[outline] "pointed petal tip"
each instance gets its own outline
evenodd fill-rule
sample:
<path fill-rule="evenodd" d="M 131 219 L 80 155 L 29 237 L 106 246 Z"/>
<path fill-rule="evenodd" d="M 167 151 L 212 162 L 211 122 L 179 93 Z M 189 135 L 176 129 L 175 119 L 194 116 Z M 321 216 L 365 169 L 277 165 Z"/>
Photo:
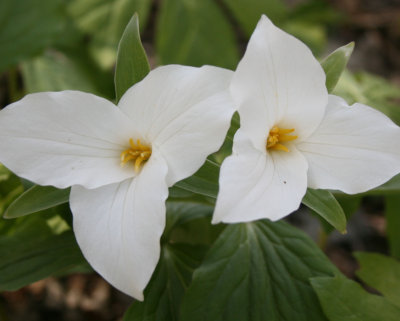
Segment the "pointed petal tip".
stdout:
<path fill-rule="evenodd" d="M 215 225 L 221 223 L 223 222 L 219 219 L 213 218 L 211 222 L 212 225 Z"/>
<path fill-rule="evenodd" d="M 144 298 L 143 291 L 139 291 L 141 292 L 137 292 L 133 295 L 130 296 L 134 297 L 137 300 L 141 302 L 145 301 L 144 300 Z"/>

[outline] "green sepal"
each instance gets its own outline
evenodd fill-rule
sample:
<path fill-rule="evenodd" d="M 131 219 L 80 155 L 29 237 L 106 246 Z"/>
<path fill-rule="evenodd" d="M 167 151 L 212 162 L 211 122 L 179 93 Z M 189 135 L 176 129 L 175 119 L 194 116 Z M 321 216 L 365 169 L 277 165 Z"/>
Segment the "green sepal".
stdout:
<path fill-rule="evenodd" d="M 321 64 L 325 72 L 326 76 L 326 86 L 330 94 L 333 91 L 341 75 L 345 68 L 354 48 L 354 41 L 348 44 L 337 49 L 328 56 L 321 61 Z"/>
<path fill-rule="evenodd" d="M 150 66 L 145 51 L 141 42 L 139 27 L 139 19 L 137 14 L 135 13 L 126 27 L 121 39 L 119 43 L 117 57 L 115 72 L 115 77 L 114 79 L 115 83 L 116 101 L 118 102 L 125 92 L 132 86 L 143 79 L 150 71 Z"/>
<path fill-rule="evenodd" d="M 332 193 L 326 190 L 314 189 L 308 188 L 307 192 L 302 201 L 302 203 L 311 209 L 325 220 L 341 233 L 346 233 L 346 226 L 347 222 L 345 213 L 339 203 L 335 198 Z"/>
<path fill-rule="evenodd" d="M 70 189 L 58 189 L 54 187 L 50 186 L 45 186 L 35 185 L 24 192 L 17 198 L 12 202 L 5 212 L 3 216 L 5 218 L 15 218 L 27 215 L 51 208 L 64 203 L 68 203 L 69 197 Z"/>

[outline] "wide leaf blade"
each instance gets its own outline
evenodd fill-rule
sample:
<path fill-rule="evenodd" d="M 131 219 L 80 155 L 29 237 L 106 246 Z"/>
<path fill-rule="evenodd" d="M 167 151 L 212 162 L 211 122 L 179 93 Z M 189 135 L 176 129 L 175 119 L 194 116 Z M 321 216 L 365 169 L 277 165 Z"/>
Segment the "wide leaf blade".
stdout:
<path fill-rule="evenodd" d="M 333 275 L 337 270 L 318 248 L 313 241 L 300 231 L 284 222 L 273 223 L 267 220 L 263 220 L 252 223 L 230 225 L 226 227 L 204 259 L 202 265 L 195 271 L 192 282 L 183 300 L 181 310 L 181 320 L 202 321 L 210 320 L 217 321 L 229 320 L 242 321 L 265 320 L 272 321 L 276 320 L 317 321 L 326 320 L 320 307 L 316 296 L 308 280 L 311 276 Z"/>

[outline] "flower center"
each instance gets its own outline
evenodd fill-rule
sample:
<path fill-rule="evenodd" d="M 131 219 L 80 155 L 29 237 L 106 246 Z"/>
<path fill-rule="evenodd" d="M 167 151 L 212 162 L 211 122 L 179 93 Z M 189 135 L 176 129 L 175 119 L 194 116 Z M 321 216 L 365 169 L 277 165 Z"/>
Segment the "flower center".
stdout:
<path fill-rule="evenodd" d="M 134 164 L 134 169 L 136 173 L 138 173 L 144 164 L 150 157 L 152 153 L 151 147 L 150 147 L 146 145 L 142 145 L 139 139 L 136 140 L 136 145 L 132 138 L 131 137 L 129 141 L 130 147 L 122 152 L 120 157 L 121 161 L 121 166 L 123 166 L 131 160 Z"/>
<path fill-rule="evenodd" d="M 287 152 L 289 152 L 289 149 L 284 145 L 280 143 L 290 141 L 297 139 L 298 137 L 299 136 L 289 135 L 288 134 L 292 133 L 296 130 L 294 129 L 282 129 L 277 126 L 274 126 L 270 131 L 267 140 L 266 148 L 268 149 L 275 150 L 279 150 Z"/>

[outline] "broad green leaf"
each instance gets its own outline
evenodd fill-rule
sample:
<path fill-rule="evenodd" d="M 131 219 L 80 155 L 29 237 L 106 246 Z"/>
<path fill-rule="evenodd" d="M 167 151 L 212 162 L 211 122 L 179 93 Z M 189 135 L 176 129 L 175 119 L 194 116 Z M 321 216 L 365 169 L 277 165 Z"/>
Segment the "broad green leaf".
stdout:
<path fill-rule="evenodd" d="M 356 275 L 367 284 L 377 290 L 387 299 L 392 303 L 400 308 L 400 262 L 395 259 L 376 253 L 370 253 L 356 252 L 354 255 L 358 261 L 361 268 L 356 271 Z"/>
<path fill-rule="evenodd" d="M 188 191 L 198 194 L 213 198 L 216 198 L 218 193 L 218 186 L 219 168 L 218 164 L 209 160 L 206 160 L 205 164 L 192 176 L 175 184 L 175 186 Z"/>
<path fill-rule="evenodd" d="M 391 195 L 385 197 L 385 206 L 386 228 L 387 236 L 389 244 L 390 252 L 393 257 L 400 259 L 400 232 L 399 234 L 400 228 L 400 199 L 398 195 Z"/>
<path fill-rule="evenodd" d="M 58 189 L 54 187 L 50 186 L 43 186 L 35 185 L 23 193 L 16 199 L 9 206 L 4 214 L 4 218 L 14 218 L 34 213 L 57 206 L 58 205 L 68 202 L 69 198 L 70 189 Z"/>
<path fill-rule="evenodd" d="M 63 53 L 55 51 L 46 51 L 45 54 L 30 60 L 26 61 L 22 64 L 22 72 L 25 88 L 29 94 L 30 93 L 48 91 L 77 90 L 98 94 L 100 94 L 90 73 L 92 70 L 87 70 L 80 64 Z"/>
<path fill-rule="evenodd" d="M 60 41 L 59 39 L 65 25 L 65 16 L 62 11 L 63 0 L 2 0 L 0 3 L 0 73 L 8 67 L 41 52 L 42 50 L 50 45 Z"/>
<path fill-rule="evenodd" d="M 368 293 L 357 283 L 342 276 L 337 276 L 333 278 L 327 277 L 317 277 L 311 279 L 311 283 L 318 296 L 325 314 L 330 321 L 375 321 L 379 320 L 390 321 L 396 321 L 400 319 L 400 309 L 390 303 L 389 301 L 382 297 Z"/>
<path fill-rule="evenodd" d="M 32 216 L 24 218 L 19 218 L 18 221 L 5 221 L 8 222 L 16 222 L 14 227 L 10 233 L 0 235 L 0 290 L 13 291 L 31 283 L 52 275 L 65 273 L 71 269 L 75 269 L 80 266 L 87 265 L 76 242 L 71 229 L 60 234 L 54 232 L 42 214 L 41 216 Z"/>
<path fill-rule="evenodd" d="M 139 30 L 139 19 L 137 14 L 135 13 L 126 27 L 119 44 L 117 58 L 115 74 L 115 84 L 116 100 L 118 102 L 127 89 L 128 89 L 136 83 L 142 80 L 150 71 L 150 66 L 145 52 L 141 42 Z"/>
<path fill-rule="evenodd" d="M 146 23 L 152 1 L 148 0 L 87 0 L 83 1 L 79 0 L 73 0 L 68 3 L 68 11 L 74 20 L 78 28 L 84 33 L 90 36 L 89 49 L 100 65 L 106 68 L 111 68 L 115 62 L 116 56 L 116 49 L 123 33 L 125 28 L 135 12 L 137 12 L 141 20 L 141 26 L 144 27 Z"/>
<path fill-rule="evenodd" d="M 164 0 L 161 3 L 156 35 L 156 48 L 160 64 L 168 64 L 175 63 L 196 66 L 200 66 L 205 64 L 214 65 L 231 69 L 235 68 L 239 59 L 238 50 L 234 36 L 233 29 L 229 24 L 227 20 L 214 0 L 185 0 L 181 1 L 173 0 Z"/>
<path fill-rule="evenodd" d="M 302 203 L 314 211 L 318 214 L 341 233 L 346 233 L 346 217 L 339 203 L 332 194 L 331 192 L 324 190 L 317 190 L 308 188 L 305 196 L 302 201 Z"/>
<path fill-rule="evenodd" d="M 202 265 L 193 273 L 193 280 L 182 302 L 181 313 L 181 320 L 202 321 L 210 320 L 217 321 L 233 320 L 238 321 L 268 320 L 291 321 L 321 321 L 326 320 L 313 290 L 309 282 L 309 277 L 333 275 L 337 270 L 319 249 L 312 240 L 299 230 L 282 221 L 273 223 L 267 220 L 261 220 L 253 223 L 228 225 L 219 237 L 204 259 Z"/>
<path fill-rule="evenodd" d="M 234 16 L 238 21 L 248 36 L 250 36 L 254 30 L 262 14 L 264 14 L 275 23 L 281 23 L 288 13 L 288 9 L 284 1 L 280 0 L 271 0 L 267 1 L 253 0 L 249 0 L 245 1 L 241 0 L 222 0 L 226 5 L 232 12 Z"/>
<path fill-rule="evenodd" d="M 330 94 L 335 87 L 341 75 L 345 68 L 354 48 L 354 43 L 352 42 L 348 44 L 337 49 L 332 53 L 328 56 L 322 60 L 321 64 L 326 74 L 326 86 Z"/>

